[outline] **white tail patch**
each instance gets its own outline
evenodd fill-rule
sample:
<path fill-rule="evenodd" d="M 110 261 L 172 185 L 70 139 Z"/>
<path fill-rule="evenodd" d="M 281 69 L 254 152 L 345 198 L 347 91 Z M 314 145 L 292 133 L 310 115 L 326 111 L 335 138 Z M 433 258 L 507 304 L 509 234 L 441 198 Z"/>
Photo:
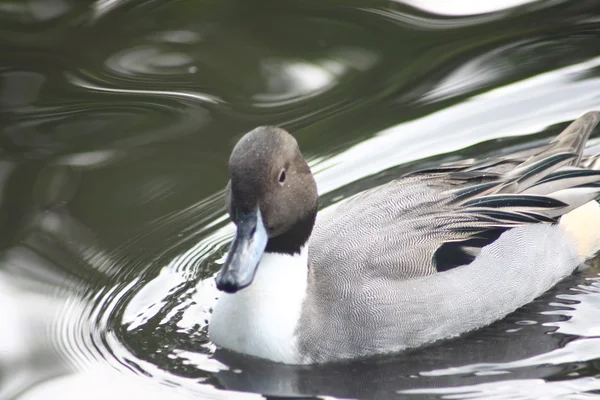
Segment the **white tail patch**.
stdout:
<path fill-rule="evenodd" d="M 595 256 L 600 249 L 600 204 L 596 201 L 591 201 L 583 205 L 562 216 L 560 224 L 573 240 L 575 242 L 578 254 L 584 261 Z"/>

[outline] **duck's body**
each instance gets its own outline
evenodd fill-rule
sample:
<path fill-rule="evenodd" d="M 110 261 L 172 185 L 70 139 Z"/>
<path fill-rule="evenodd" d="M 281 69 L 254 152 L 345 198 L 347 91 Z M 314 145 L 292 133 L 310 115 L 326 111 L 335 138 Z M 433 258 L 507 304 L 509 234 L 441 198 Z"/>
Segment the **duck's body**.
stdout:
<path fill-rule="evenodd" d="M 280 220 L 269 213 L 273 203 L 273 186 L 265 179 L 256 184 L 257 200 L 241 206 L 246 211 L 235 213 L 249 187 L 236 190 L 240 176 L 232 172 L 230 212 L 234 218 L 256 208 L 269 236 L 265 256 L 258 257 L 253 284 L 237 287 L 228 272 L 228 265 L 237 266 L 235 245 L 226 267 L 217 280 L 221 288 L 232 293 L 223 293 L 215 308 L 210 327 L 210 337 L 217 345 L 239 352 L 290 364 L 319 363 L 393 352 L 450 337 L 481 327 L 499 319 L 542 294 L 600 249 L 600 173 L 596 156 L 581 157 L 585 142 L 599 119 L 599 113 L 588 113 L 574 123 L 549 145 L 477 163 L 467 162 L 414 173 L 360 194 L 319 215 L 309 240 L 304 231 L 315 208 L 309 200 L 299 201 L 293 206 L 302 210 L 285 229 L 279 229 Z M 249 134 L 251 140 L 235 151 L 231 161 L 237 164 L 236 151 L 248 154 L 253 145 L 262 145 L 267 132 Z M 290 192 L 282 198 L 292 199 L 294 175 L 288 173 Z M 264 170 L 270 172 L 275 161 L 270 160 Z"/>

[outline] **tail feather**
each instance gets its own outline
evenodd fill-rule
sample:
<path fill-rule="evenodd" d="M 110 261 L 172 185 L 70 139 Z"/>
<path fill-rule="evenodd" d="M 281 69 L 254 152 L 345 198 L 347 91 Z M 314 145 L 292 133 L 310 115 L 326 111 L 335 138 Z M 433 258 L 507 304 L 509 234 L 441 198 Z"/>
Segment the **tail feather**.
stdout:
<path fill-rule="evenodd" d="M 551 142 L 558 148 L 563 149 L 577 156 L 572 165 L 578 166 L 582 158 L 583 151 L 587 141 L 592 132 L 600 120 L 600 112 L 595 111 L 593 112 L 588 112 L 573 122 L 558 136 Z"/>

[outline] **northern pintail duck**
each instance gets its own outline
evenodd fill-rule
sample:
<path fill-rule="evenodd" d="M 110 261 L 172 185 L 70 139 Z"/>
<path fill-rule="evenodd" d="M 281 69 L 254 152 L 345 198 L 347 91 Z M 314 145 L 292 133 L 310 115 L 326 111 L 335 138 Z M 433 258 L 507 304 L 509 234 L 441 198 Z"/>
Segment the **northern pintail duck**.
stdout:
<path fill-rule="evenodd" d="M 584 145 L 600 118 L 600 112 L 590 112 L 579 118 L 548 144 L 478 162 L 466 161 L 412 173 L 352 197 L 317 214 L 318 196 L 315 181 L 294 137 L 277 127 L 259 127 L 246 134 L 235 146 L 230 159 L 230 181 L 226 189 L 228 213 L 237 227 L 236 236 L 216 281 L 222 293 L 215 307 L 209 327 L 209 336 L 216 345 L 240 353 L 289 364 L 322 363 L 400 351 L 457 335 L 488 325 L 538 297 L 600 250 L 600 156 L 583 156 Z"/>

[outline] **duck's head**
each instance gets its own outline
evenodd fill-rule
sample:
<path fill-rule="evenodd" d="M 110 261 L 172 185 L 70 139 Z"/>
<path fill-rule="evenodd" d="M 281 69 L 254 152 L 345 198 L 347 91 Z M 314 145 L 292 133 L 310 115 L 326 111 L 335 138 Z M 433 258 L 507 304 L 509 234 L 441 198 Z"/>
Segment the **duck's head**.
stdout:
<path fill-rule="evenodd" d="M 309 238 L 313 227 L 317 211 L 318 199 L 316 184 L 309 167 L 301 153 L 295 138 L 283 129 L 268 126 L 257 128 L 243 136 L 234 148 L 229 161 L 230 180 L 226 190 L 227 209 L 231 219 L 237 227 L 236 235 L 223 267 L 217 276 L 217 288 L 228 293 L 233 293 L 251 284 L 264 252 L 292 254 L 299 253 Z"/>

